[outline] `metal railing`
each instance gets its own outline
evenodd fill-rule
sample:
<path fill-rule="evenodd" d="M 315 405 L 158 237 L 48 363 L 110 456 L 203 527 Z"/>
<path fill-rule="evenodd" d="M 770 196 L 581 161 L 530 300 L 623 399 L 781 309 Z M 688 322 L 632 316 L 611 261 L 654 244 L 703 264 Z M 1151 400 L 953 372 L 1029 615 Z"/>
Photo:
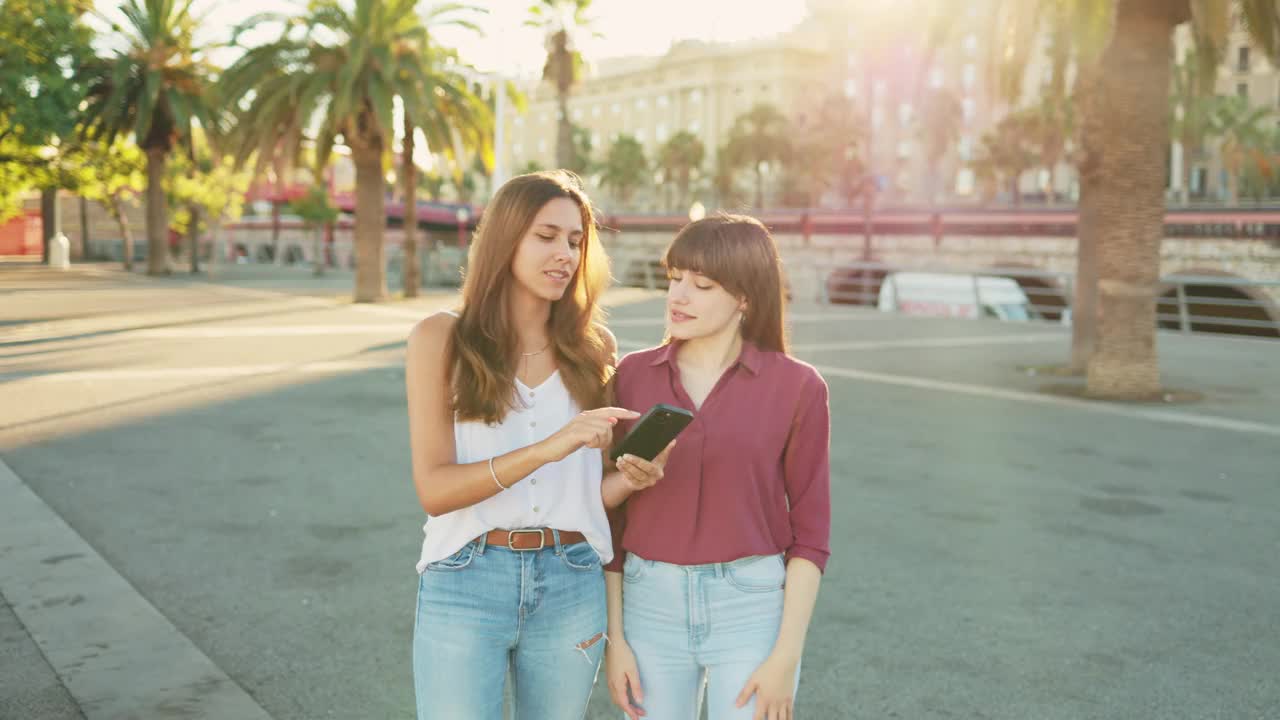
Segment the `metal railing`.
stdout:
<path fill-rule="evenodd" d="M 1017 282 L 1027 301 L 1024 306 L 1032 320 L 1069 323 L 1074 299 L 1074 273 L 1046 271 L 1020 267 L 953 268 L 924 265 L 904 267 L 877 262 L 832 262 L 802 261 L 787 264 L 789 291 L 796 299 L 812 299 L 821 304 L 852 304 L 878 308 L 883 293 L 888 300 L 897 299 L 899 307 L 881 309 L 901 309 L 901 300 L 896 283 L 896 273 L 925 273 L 969 278 L 974 319 L 992 316 L 982 310 L 989 305 L 980 278 L 1009 278 Z M 1172 275 L 1161 278 L 1156 318 L 1161 327 L 1188 332 L 1241 334 L 1280 338 L 1280 302 L 1274 300 L 1280 293 L 1268 289 L 1280 289 L 1280 280 L 1249 280 L 1230 276 Z M 667 281 L 653 253 L 635 252 L 615 252 L 612 257 L 620 284 L 661 290 Z"/>

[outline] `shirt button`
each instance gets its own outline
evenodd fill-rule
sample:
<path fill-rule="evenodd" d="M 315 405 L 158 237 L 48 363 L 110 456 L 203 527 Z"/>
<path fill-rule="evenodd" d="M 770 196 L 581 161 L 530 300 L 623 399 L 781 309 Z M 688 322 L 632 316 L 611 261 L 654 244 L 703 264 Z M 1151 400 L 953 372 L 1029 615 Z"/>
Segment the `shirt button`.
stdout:
<path fill-rule="evenodd" d="M 530 481 L 532 485 L 536 485 L 537 481 L 536 478 L 534 478 Z"/>
<path fill-rule="evenodd" d="M 530 427 L 536 427 L 536 421 L 531 421 L 530 423 Z"/>
<path fill-rule="evenodd" d="M 539 511 L 539 507 L 535 505 L 535 506 L 531 507 L 534 512 L 538 512 Z"/>
<path fill-rule="evenodd" d="M 536 393 L 534 391 L 530 391 L 529 393 L 529 397 L 531 398 L 536 397 Z"/>

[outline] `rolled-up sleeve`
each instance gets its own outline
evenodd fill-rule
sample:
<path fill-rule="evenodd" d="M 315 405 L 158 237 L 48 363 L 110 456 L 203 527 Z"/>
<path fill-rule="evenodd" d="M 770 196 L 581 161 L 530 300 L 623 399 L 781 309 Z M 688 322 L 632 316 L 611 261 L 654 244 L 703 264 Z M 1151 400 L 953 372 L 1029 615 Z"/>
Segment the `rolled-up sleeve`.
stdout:
<path fill-rule="evenodd" d="M 806 558 L 824 572 L 830 552 L 830 416 L 828 387 L 819 374 L 815 371 L 804 384 L 793 420 L 784 455 L 784 482 L 788 501 L 793 540 L 786 552 L 786 560 L 796 557 Z"/>

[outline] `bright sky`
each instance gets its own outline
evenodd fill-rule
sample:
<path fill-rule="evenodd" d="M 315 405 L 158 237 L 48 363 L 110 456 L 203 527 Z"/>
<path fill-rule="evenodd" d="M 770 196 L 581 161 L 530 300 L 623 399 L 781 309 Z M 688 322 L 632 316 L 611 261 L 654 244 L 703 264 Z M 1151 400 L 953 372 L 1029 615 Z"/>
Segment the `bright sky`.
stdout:
<path fill-rule="evenodd" d="M 630 55 L 659 55 L 665 53 L 675 40 L 693 38 L 722 43 L 773 35 L 792 28 L 805 16 L 805 0 L 594 0 L 589 14 L 602 38 L 583 38 L 582 49 L 593 60 Z M 458 48 L 465 60 L 483 70 L 518 75 L 536 74 L 541 70 L 544 54 L 542 34 L 523 25 L 533 0 L 473 0 L 470 4 L 490 10 L 476 19 L 486 32 L 480 39 L 468 31 L 445 27 L 439 32 L 443 42 Z M 225 41 L 234 25 L 261 11 L 300 14 L 306 2 L 285 0 L 195 0 L 196 14 L 207 13 L 203 41 Z M 119 13 L 111 13 L 112 19 L 119 21 Z M 424 0 L 423 7 L 431 6 Z"/>

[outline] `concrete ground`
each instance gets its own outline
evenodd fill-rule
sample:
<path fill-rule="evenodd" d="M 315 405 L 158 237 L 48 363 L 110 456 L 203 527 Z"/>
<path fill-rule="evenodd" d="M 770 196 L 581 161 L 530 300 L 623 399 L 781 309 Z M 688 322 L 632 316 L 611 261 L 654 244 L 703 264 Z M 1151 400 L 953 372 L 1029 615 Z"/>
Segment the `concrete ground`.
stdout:
<path fill-rule="evenodd" d="M 380 306 L 351 306 L 349 273 L 313 280 L 305 270 L 224 267 L 214 282 L 180 277 L 155 281 L 89 265 L 63 274 L 25 266 L 0 268 L 0 718 L 410 718 L 413 710 L 409 647 L 422 514 L 411 489 L 403 391 L 403 340 L 414 320 L 455 301 L 445 290 Z M 805 718 L 1169 719 L 1275 720 L 1280 711 L 1280 343 L 1162 333 L 1158 342 L 1167 385 L 1205 393 L 1202 403 L 1161 407 L 1083 402 L 1041 392 L 1049 380 L 1017 369 L 1062 361 L 1070 344 L 1062 327 L 905 318 L 864 310 L 797 305 L 793 309 L 795 354 L 821 368 L 830 385 L 833 420 L 833 550 L 806 650 L 797 716 Z M 626 351 L 660 340 L 661 296 L 621 289 L 610 295 L 611 326 Z M 616 717 L 601 683 L 588 718 Z"/>

